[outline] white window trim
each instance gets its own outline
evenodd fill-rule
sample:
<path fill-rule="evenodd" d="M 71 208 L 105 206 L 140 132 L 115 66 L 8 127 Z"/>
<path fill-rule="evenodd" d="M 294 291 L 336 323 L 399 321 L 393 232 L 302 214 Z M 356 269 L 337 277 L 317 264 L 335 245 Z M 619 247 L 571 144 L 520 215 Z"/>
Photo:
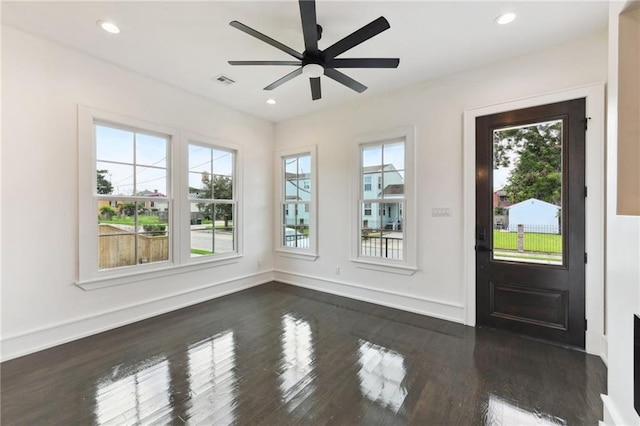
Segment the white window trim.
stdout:
<path fill-rule="evenodd" d="M 354 142 L 352 163 L 358 166 L 353 168 L 351 203 L 351 224 L 352 229 L 351 260 L 359 268 L 405 275 L 412 275 L 418 270 L 417 263 L 417 218 L 415 178 L 416 162 L 416 126 L 406 126 L 390 130 L 356 136 Z M 395 139 L 403 139 L 405 144 L 405 189 L 403 234 L 405 251 L 403 260 L 397 260 L 369 257 L 360 257 L 359 252 L 361 219 L 362 190 L 364 184 L 361 171 L 362 167 L 362 160 L 361 149 L 363 145 L 382 143 Z M 390 198 L 389 203 L 394 201 Z"/>
<path fill-rule="evenodd" d="M 317 212 L 318 186 L 317 157 L 317 145 L 312 145 L 293 149 L 276 152 L 274 169 L 276 174 L 275 202 L 274 250 L 278 255 L 295 259 L 315 261 L 318 257 L 317 244 L 318 216 Z M 303 155 L 310 154 L 311 174 L 311 195 L 309 204 L 309 249 L 283 247 L 281 243 L 282 217 L 282 205 L 284 201 L 284 175 L 283 158 Z"/>
<path fill-rule="evenodd" d="M 240 194 L 242 194 L 242 172 L 241 167 L 242 151 L 239 145 L 234 144 L 187 132 L 181 132 L 181 138 L 179 159 L 182 172 L 180 177 L 187 180 L 181 186 L 184 191 L 181 195 L 180 211 L 181 215 L 185 219 L 180 222 L 180 234 L 185 236 L 180 242 L 181 264 L 198 264 L 216 262 L 241 257 L 243 252 L 243 228 L 244 218 Z M 190 250 L 190 207 L 191 203 L 188 190 L 188 147 L 190 143 L 203 146 L 208 146 L 214 149 L 226 150 L 235 152 L 234 165 L 234 173 L 232 186 L 233 198 L 235 202 L 235 213 L 233 220 L 235 252 L 217 255 L 197 257 L 191 257 Z"/>
<path fill-rule="evenodd" d="M 240 147 L 227 143 L 216 141 L 213 145 L 236 151 L 236 181 L 234 191 L 237 202 L 236 213 L 238 215 L 236 252 L 195 261 L 190 258 L 188 223 L 185 218 L 189 217 L 189 205 L 183 200 L 188 199 L 186 154 L 187 150 L 186 140 L 195 140 L 206 143 L 212 140 L 205 137 L 185 134 L 181 135 L 180 130 L 80 105 L 78 109 L 78 268 L 75 284 L 86 290 L 91 290 L 168 276 L 176 273 L 235 263 L 242 257 L 242 208 L 238 195 L 242 193 L 240 164 L 242 164 Z M 103 270 L 99 270 L 97 262 L 98 254 L 98 245 L 96 241 L 98 233 L 97 213 L 95 202 L 96 175 L 95 171 L 96 155 L 96 146 L 94 126 L 95 121 L 109 123 L 116 127 L 121 126 L 167 135 L 169 143 L 167 168 L 170 172 L 167 179 L 170 206 L 169 219 L 171 252 L 168 261 Z M 186 207 L 188 216 L 183 215 Z"/>

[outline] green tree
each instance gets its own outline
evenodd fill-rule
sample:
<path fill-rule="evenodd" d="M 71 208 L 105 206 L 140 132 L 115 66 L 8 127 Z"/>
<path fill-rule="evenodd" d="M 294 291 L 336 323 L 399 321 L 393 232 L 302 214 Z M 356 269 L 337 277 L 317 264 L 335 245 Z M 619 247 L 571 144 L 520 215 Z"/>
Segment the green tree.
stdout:
<path fill-rule="evenodd" d="M 562 122 L 556 121 L 518 128 L 498 131 L 494 132 L 494 168 L 513 167 L 507 179 L 507 183 L 504 189 L 510 201 L 516 203 L 529 199 L 534 198 L 561 206 L 562 168 Z"/>
<path fill-rule="evenodd" d="M 202 180 L 204 188 L 199 190 L 190 188 L 190 192 L 198 192 L 198 198 L 204 199 L 227 200 L 231 200 L 233 195 L 232 179 L 228 176 L 214 175 L 213 179 L 209 179 L 208 175 L 204 175 Z M 233 217 L 233 204 L 221 203 L 198 203 L 197 205 L 199 210 L 205 217 L 209 218 L 213 221 L 218 220 L 224 220 L 226 228 L 229 226 L 229 222 Z"/>
<path fill-rule="evenodd" d="M 109 173 L 108 170 L 97 170 L 97 194 L 111 194 L 113 191 L 113 187 L 110 181 L 106 179 L 105 175 Z"/>

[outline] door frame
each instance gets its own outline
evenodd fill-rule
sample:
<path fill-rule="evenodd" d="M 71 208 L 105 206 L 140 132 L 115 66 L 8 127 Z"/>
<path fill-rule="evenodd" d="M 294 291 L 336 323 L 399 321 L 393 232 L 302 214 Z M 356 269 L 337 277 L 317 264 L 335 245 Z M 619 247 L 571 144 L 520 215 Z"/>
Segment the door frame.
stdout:
<path fill-rule="evenodd" d="M 585 171 L 588 196 L 585 201 L 586 227 L 586 251 L 588 255 L 585 273 L 585 315 L 588 322 L 588 326 L 585 337 L 587 353 L 600 356 L 606 364 L 607 354 L 604 320 L 604 251 L 605 163 L 605 83 L 599 83 L 579 87 L 465 110 L 463 120 L 463 263 L 464 318 L 466 325 L 475 326 L 476 320 L 476 278 L 475 225 L 476 205 L 475 200 L 476 176 L 475 123 L 476 117 L 580 98 L 586 98 L 586 114 L 590 119 L 585 137 L 586 159 Z"/>

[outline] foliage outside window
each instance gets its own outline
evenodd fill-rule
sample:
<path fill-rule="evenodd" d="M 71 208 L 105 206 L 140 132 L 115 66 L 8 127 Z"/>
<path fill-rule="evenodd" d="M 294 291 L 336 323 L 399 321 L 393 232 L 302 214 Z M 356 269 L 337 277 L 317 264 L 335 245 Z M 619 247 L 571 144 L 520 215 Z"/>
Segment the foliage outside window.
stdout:
<path fill-rule="evenodd" d="M 106 123 L 96 122 L 94 126 L 96 155 L 95 159 L 96 185 L 94 196 L 97 204 L 98 240 L 98 270 L 104 270 L 142 264 L 168 261 L 171 256 L 169 240 L 171 231 L 169 224 L 171 208 L 169 189 L 170 164 L 168 160 L 169 144 L 168 136 L 112 125 Z"/>
<path fill-rule="evenodd" d="M 188 168 L 190 216 L 190 252 L 192 258 L 225 253 L 232 253 L 236 251 L 236 235 L 234 223 L 236 200 L 234 194 L 235 151 L 200 144 L 190 143 L 188 149 Z"/>
<path fill-rule="evenodd" d="M 362 191 L 360 195 L 359 208 L 360 215 L 359 226 L 359 256 L 365 258 L 374 258 L 401 261 L 406 260 L 404 231 L 405 179 L 405 141 L 396 139 L 381 143 L 367 144 L 360 145 L 360 178 Z"/>
<path fill-rule="evenodd" d="M 312 160 L 310 152 L 281 158 L 283 174 L 282 178 L 281 221 L 281 231 L 280 244 L 282 248 L 310 250 L 310 232 L 312 193 L 314 189 L 312 183 Z"/>

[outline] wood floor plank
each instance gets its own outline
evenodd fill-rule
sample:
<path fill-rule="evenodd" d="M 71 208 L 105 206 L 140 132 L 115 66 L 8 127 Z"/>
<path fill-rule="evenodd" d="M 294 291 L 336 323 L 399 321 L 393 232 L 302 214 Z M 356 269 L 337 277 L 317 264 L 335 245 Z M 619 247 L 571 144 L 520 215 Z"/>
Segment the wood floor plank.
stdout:
<path fill-rule="evenodd" d="M 4 425 L 139 424 L 338 425 L 371 424 L 397 425 L 546 424 L 596 424 L 602 417 L 601 393 L 606 393 L 606 369 L 600 359 L 584 353 L 489 330 L 475 328 L 274 282 L 3 363 L 1 367 L 0 422 Z"/>

